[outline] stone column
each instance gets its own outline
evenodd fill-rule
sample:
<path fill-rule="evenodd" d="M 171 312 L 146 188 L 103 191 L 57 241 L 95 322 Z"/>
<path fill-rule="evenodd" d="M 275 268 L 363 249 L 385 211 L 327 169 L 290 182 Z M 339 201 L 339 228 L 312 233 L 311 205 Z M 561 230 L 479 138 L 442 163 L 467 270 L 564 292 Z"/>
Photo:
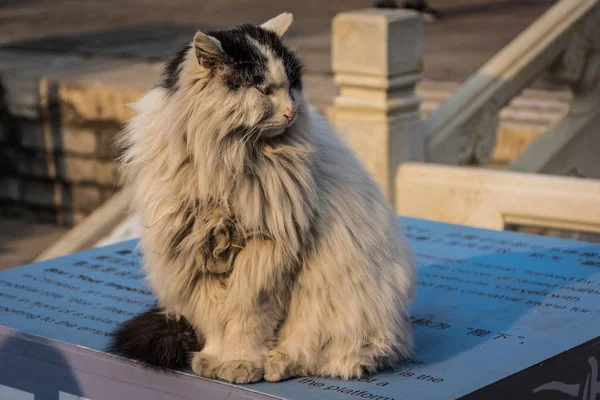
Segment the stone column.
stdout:
<path fill-rule="evenodd" d="M 394 204 L 394 180 L 399 164 L 409 160 L 423 160 L 424 133 L 419 111 L 420 99 L 415 92 L 415 86 L 420 79 L 423 36 L 422 22 L 419 15 L 408 10 L 388 9 L 366 9 L 338 14 L 333 20 L 332 51 L 332 66 L 339 92 L 334 102 L 332 120 L 345 140 L 355 151 L 361 161 L 379 184 L 390 202 Z"/>

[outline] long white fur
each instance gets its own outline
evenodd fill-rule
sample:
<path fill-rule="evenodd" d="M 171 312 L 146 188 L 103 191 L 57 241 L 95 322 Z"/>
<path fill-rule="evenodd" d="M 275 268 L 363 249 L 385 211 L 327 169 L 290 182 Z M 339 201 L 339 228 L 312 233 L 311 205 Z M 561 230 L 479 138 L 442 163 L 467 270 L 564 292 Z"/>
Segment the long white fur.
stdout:
<path fill-rule="evenodd" d="M 242 383 L 264 379 L 271 381 L 307 374 L 348 379 L 358 377 L 411 355 L 412 335 L 408 312 L 414 285 L 414 264 L 392 211 L 372 179 L 327 122 L 307 106 L 301 91 L 293 91 L 293 99 L 287 95 L 287 81 L 281 62 L 270 56 L 269 82 L 282 88 L 269 99 L 253 88 L 232 92 L 224 87 L 217 73 L 199 64 L 192 47 L 182 67 L 179 89 L 174 93 L 155 87 L 134 105 L 137 115 L 130 121 L 121 141 L 126 150 L 122 159 L 123 174 L 134 190 L 132 209 L 140 215 L 144 227 L 141 239 L 148 280 L 161 305 L 170 313 L 184 316 L 207 341 L 203 350 L 193 356 L 192 368 L 200 375 Z M 206 246 L 209 226 L 231 218 L 246 239 L 232 267 L 222 271 L 206 270 L 207 256 L 200 250 Z M 223 138 L 240 125 L 257 128 L 244 141 L 226 145 Z M 283 21 L 269 22 L 281 37 L 291 22 L 289 16 Z M 281 115 L 291 105 L 297 113 L 296 121 L 289 126 Z M 248 174 L 249 147 L 259 154 L 252 161 L 252 174 Z M 173 240 L 185 230 L 174 257 Z M 272 110 L 270 119 L 264 120 L 265 110 Z M 274 136 L 275 142 L 263 139 Z"/>

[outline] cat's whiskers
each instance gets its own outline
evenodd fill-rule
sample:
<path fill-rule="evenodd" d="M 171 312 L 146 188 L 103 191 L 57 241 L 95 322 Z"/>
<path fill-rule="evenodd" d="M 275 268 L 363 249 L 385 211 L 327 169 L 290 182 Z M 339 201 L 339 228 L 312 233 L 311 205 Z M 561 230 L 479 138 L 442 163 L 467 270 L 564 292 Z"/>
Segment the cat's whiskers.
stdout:
<path fill-rule="evenodd" d="M 153 223 L 149 225 L 141 224 L 144 228 L 149 229 L 151 229 L 157 225 L 162 219 L 168 215 L 173 213 L 173 210 L 168 210 L 170 211 L 167 211 L 154 222 Z"/>
<path fill-rule="evenodd" d="M 235 141 L 233 145 L 228 146 L 230 145 L 225 146 L 221 153 L 219 155 L 218 159 L 223 159 L 224 155 L 228 152 L 232 152 L 236 151 L 238 147 L 242 144 L 243 140 L 250 132 L 248 132 L 243 135 L 242 139 Z"/>
<path fill-rule="evenodd" d="M 247 143 L 252 137 L 257 128 L 256 125 L 248 130 L 247 135 L 246 133 L 242 139 L 243 146 L 245 147 Z M 257 134 L 256 136 L 258 136 Z"/>

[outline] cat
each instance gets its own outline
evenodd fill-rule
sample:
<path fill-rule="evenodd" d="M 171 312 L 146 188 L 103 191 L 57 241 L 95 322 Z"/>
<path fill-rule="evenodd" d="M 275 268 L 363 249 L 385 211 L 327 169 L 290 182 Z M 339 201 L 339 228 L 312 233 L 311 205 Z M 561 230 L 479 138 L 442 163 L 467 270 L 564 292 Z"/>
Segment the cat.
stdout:
<path fill-rule="evenodd" d="M 143 227 L 140 241 L 149 285 L 157 297 L 158 306 L 119 326 L 110 343 L 113 352 L 163 368 L 190 368 L 200 376 L 242 384 L 261 380 L 276 381 L 307 375 L 348 379 L 363 377 L 411 356 L 413 343 L 409 312 L 415 284 L 414 262 L 393 212 L 374 181 L 327 121 L 306 103 L 302 90 L 302 63 L 282 41 L 294 17 L 285 12 L 259 26 L 247 24 L 220 31 L 200 33 L 166 65 L 161 82 L 133 105 L 136 114 L 128 123 L 119 142 L 122 147 L 121 170 L 126 183 L 133 186 L 132 211 L 140 215 Z"/>

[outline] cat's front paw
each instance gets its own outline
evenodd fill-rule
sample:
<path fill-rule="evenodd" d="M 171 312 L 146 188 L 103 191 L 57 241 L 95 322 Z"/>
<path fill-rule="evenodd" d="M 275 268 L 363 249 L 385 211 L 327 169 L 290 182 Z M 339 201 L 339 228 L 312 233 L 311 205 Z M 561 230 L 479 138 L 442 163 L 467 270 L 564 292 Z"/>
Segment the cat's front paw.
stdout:
<path fill-rule="evenodd" d="M 260 381 L 263 376 L 263 369 L 261 365 L 250 361 L 230 361 L 222 363 L 217 372 L 217 377 L 232 383 L 243 384 Z"/>
<path fill-rule="evenodd" d="M 233 270 L 235 260 L 240 250 L 239 246 L 229 243 L 227 243 L 218 248 L 213 248 L 212 252 L 207 256 L 206 267 L 207 271 L 214 274 L 230 274 Z"/>
<path fill-rule="evenodd" d="M 306 374 L 294 368 L 288 356 L 284 353 L 278 350 L 272 350 L 268 354 L 264 370 L 264 380 L 271 382 L 276 382 L 297 376 Z"/>
<path fill-rule="evenodd" d="M 213 379 L 217 378 L 217 371 L 220 364 L 217 358 L 211 355 L 200 352 L 196 352 L 193 356 L 191 363 L 192 370 L 198 375 L 206 378 Z"/>

